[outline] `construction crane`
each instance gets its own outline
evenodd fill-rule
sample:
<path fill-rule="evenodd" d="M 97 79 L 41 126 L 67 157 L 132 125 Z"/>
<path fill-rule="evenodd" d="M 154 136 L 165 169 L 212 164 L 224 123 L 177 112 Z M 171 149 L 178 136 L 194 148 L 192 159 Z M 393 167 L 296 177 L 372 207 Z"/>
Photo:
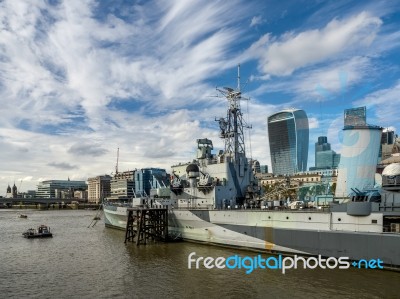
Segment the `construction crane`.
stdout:
<path fill-rule="evenodd" d="M 115 175 L 119 174 L 118 173 L 118 167 L 119 153 L 119 147 L 117 150 L 117 158 L 115 170 Z"/>

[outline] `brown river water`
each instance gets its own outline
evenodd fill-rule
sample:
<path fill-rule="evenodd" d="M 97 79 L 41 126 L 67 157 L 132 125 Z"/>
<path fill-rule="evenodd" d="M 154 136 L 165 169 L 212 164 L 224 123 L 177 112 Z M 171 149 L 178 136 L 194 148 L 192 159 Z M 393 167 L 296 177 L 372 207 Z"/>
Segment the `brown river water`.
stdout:
<path fill-rule="evenodd" d="M 382 270 L 348 269 L 288 269 L 284 275 L 280 270 L 256 269 L 248 275 L 244 269 L 207 269 L 203 266 L 198 269 L 188 269 L 188 255 L 193 252 L 202 257 L 256 256 L 257 253 L 240 250 L 203 245 L 188 242 L 164 243 L 137 246 L 131 243 L 124 245 L 124 232 L 104 227 L 103 218 L 93 227 L 88 228 L 97 211 L 77 210 L 2 210 L 0 212 L 0 298 L 210 298 L 382 298 L 400 298 L 400 272 Z M 22 232 L 29 228 L 34 228 L 41 224 L 45 224 L 51 227 L 53 238 L 45 239 L 26 239 L 22 237 Z M 26 214 L 28 219 L 17 218 L 21 214 Z"/>

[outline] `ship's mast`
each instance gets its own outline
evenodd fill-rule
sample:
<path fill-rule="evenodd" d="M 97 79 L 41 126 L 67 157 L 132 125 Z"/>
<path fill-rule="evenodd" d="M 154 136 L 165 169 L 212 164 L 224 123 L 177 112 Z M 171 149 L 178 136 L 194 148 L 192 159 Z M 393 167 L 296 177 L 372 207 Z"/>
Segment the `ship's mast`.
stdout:
<path fill-rule="evenodd" d="M 240 93 L 241 86 L 240 88 L 240 63 L 238 66 L 237 82 L 237 89 Z"/>
<path fill-rule="evenodd" d="M 241 155 L 245 156 L 245 148 L 244 135 L 243 131 L 244 127 L 248 127 L 244 122 L 240 106 L 240 100 L 247 100 L 246 98 L 242 98 L 241 94 L 240 85 L 240 65 L 238 65 L 237 82 L 237 90 L 227 87 L 222 88 L 224 89 L 217 89 L 228 101 L 227 117 L 219 119 L 220 130 L 221 134 L 220 133 L 221 138 L 225 139 L 225 153 L 230 154 L 233 158 L 235 162 L 238 162 L 240 154 Z"/>

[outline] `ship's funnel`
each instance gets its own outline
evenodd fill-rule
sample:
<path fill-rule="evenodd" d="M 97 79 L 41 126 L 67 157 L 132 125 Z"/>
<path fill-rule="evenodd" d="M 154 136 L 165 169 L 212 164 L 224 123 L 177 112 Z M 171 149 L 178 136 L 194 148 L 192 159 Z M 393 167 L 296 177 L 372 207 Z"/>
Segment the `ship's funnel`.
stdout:
<path fill-rule="evenodd" d="M 353 189 L 358 191 L 374 187 L 376 168 L 378 159 L 382 127 L 364 125 L 362 126 L 347 126 L 344 128 L 343 139 L 343 145 L 341 153 L 341 157 L 338 169 L 337 185 L 335 195 L 337 197 L 347 197 Z"/>

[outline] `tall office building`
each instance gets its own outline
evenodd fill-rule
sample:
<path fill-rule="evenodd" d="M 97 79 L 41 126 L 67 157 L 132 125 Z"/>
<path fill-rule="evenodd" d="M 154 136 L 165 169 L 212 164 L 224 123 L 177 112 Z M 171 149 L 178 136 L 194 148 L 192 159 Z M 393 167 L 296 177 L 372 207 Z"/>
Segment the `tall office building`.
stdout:
<path fill-rule="evenodd" d="M 394 130 L 384 129 L 382 133 L 380 153 L 379 154 L 380 160 L 384 160 L 388 158 L 392 155 L 395 144 L 395 142 L 396 136 Z"/>
<path fill-rule="evenodd" d="M 274 174 L 287 175 L 307 170 L 308 149 L 309 137 L 309 130 L 308 119 L 305 111 L 297 109 L 287 109 L 272 115 L 268 117 L 268 129 L 272 168 Z"/>
<path fill-rule="evenodd" d="M 137 196 L 150 196 L 150 190 L 153 189 L 169 186 L 169 176 L 167 174 L 165 169 L 155 168 L 142 168 L 144 169 L 137 170 L 135 176 L 135 191 Z"/>
<path fill-rule="evenodd" d="M 395 133 L 393 130 L 388 129 L 384 129 L 382 133 L 381 142 L 381 144 L 394 144 L 395 138 L 396 138 Z"/>
<path fill-rule="evenodd" d="M 320 136 L 315 144 L 315 167 L 310 168 L 310 170 L 330 169 L 337 168 L 339 163 L 340 158 L 340 154 L 338 154 L 334 151 L 331 148 L 330 142 L 329 144 L 326 136 Z"/>
<path fill-rule="evenodd" d="M 268 173 L 268 165 L 260 165 L 260 171 L 263 175 L 264 174 Z"/>
<path fill-rule="evenodd" d="M 103 199 L 110 196 L 111 189 L 110 186 L 111 176 L 107 175 L 101 175 L 103 176 L 91 177 L 93 178 L 88 178 L 88 202 L 92 202 L 97 203 L 101 202 L 102 200 Z"/>
<path fill-rule="evenodd" d="M 128 200 L 135 197 L 135 170 L 130 170 L 132 171 L 118 172 L 111 178 L 110 185 L 110 196 L 108 199 L 112 201 L 115 200 Z"/>
<path fill-rule="evenodd" d="M 355 108 L 347 109 L 344 110 L 344 126 L 345 128 L 351 126 L 366 126 L 366 108 L 365 106 L 363 107 L 359 107 Z"/>

